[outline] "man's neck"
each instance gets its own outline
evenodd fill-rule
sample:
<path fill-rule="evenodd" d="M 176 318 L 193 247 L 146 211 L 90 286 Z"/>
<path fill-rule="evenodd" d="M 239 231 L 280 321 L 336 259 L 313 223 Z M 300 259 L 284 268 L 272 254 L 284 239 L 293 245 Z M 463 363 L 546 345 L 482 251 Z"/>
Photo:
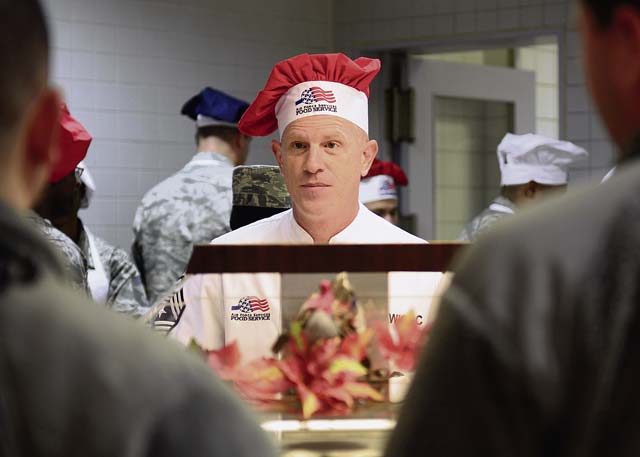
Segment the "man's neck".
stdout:
<path fill-rule="evenodd" d="M 198 144 L 198 152 L 211 152 L 220 154 L 229 159 L 234 165 L 238 165 L 238 159 L 237 155 L 231 146 L 226 142 L 218 139 L 214 137 L 210 137 L 201 140 Z"/>
<path fill-rule="evenodd" d="M 65 217 L 58 219 L 54 220 L 50 220 L 53 226 L 55 227 L 66 235 L 77 244 L 78 244 L 80 236 L 80 220 L 76 217 Z"/>
<path fill-rule="evenodd" d="M 359 211 L 359 205 L 357 202 L 349 211 L 345 211 L 345 207 L 336 208 L 336 213 L 319 215 L 315 214 L 306 214 L 294 205 L 293 210 L 293 214 L 296 221 L 312 238 L 316 244 L 328 243 L 334 236 L 341 232 L 351 224 L 357 216 Z"/>

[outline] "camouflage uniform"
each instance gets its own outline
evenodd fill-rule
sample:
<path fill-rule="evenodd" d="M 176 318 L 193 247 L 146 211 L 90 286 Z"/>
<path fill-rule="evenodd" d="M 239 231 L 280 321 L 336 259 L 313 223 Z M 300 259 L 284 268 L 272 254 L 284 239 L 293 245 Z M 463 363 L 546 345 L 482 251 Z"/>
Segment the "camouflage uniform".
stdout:
<path fill-rule="evenodd" d="M 233 171 L 232 182 L 233 199 L 232 218 L 236 215 L 239 208 L 249 211 L 262 209 L 283 210 L 291 208 L 291 198 L 280 170 L 278 166 L 261 165 L 237 166 Z M 183 275 L 171 289 L 171 293 L 166 295 L 159 303 L 155 304 L 155 309 L 147 314 L 145 320 L 162 333 L 166 333 L 179 318 L 182 309 L 181 304 L 183 300 L 183 286 L 187 277 Z M 239 215 L 237 219 L 249 219 L 258 220 L 263 215 L 256 213 L 249 215 L 245 214 Z"/>
<path fill-rule="evenodd" d="M 133 251 L 134 259 L 142 276 L 150 305 L 155 303 L 175 282 L 185 270 L 195 243 L 207 243 L 217 237 L 230 231 L 229 223 L 232 200 L 231 186 L 233 165 L 229 159 L 218 153 L 200 152 L 181 170 L 157 185 L 146 194 L 136 212 L 133 229 L 134 233 Z"/>
<path fill-rule="evenodd" d="M 278 166 L 259 165 L 253 165 L 251 166 L 239 166 L 234 169 L 232 186 L 233 194 L 233 206 L 259 207 L 262 208 L 278 208 L 287 209 L 291 207 L 291 198 Z"/>
<path fill-rule="evenodd" d="M 43 218 L 34 212 L 29 212 L 25 217 L 44 237 L 61 255 L 61 259 L 68 279 L 70 284 L 74 289 L 82 291 L 89 295 L 87 280 L 87 261 L 80 248 L 76 245 L 74 241 L 53 226 L 48 220 Z"/>
<path fill-rule="evenodd" d="M 100 259 L 93 259 L 87 233 L 82 225 L 78 243 L 87 261 L 88 270 L 95 269 L 95 261 L 100 261 L 105 270 L 109 284 L 107 296 L 107 303 L 112 310 L 138 318 L 147 312 L 148 302 L 139 272 L 124 250 L 111 245 L 98 236 L 93 235 Z"/>
<path fill-rule="evenodd" d="M 291 200 L 283 178 L 278 167 L 262 165 L 236 167 L 233 173 L 233 204 L 230 221 L 231 230 L 235 230 L 260 220 L 267 218 L 291 208 Z"/>
<path fill-rule="evenodd" d="M 463 230 L 459 237 L 459 241 L 467 241 L 472 242 L 482 233 L 488 230 L 499 221 L 504 218 L 514 214 L 518 208 L 512 201 L 507 198 L 499 195 L 492 203 L 490 207 L 486 209 L 471 221 Z"/>

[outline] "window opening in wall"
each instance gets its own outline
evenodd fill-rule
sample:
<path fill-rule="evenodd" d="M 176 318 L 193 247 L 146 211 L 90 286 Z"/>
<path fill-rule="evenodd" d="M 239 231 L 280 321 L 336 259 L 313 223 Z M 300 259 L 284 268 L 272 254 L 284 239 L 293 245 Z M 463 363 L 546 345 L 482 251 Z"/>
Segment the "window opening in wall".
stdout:
<path fill-rule="evenodd" d="M 452 93 L 447 96 L 437 96 L 433 102 L 433 179 L 432 183 L 433 199 L 433 235 L 435 239 L 456 239 L 465 225 L 488 206 L 500 191 L 500 173 L 495 150 L 505 134 L 515 130 L 515 109 L 513 103 L 457 97 Z M 559 60 L 557 40 L 553 37 L 541 39 L 534 44 L 509 48 L 498 48 L 415 55 L 412 58 L 495 67 L 500 67 L 534 72 L 535 76 L 535 99 L 531 102 L 535 109 L 535 133 L 559 139 L 560 130 L 559 87 Z"/>
<path fill-rule="evenodd" d="M 438 96 L 435 101 L 435 143 L 434 154 L 435 176 L 434 183 L 435 217 L 435 235 L 437 239 L 451 240 L 458 237 L 466 223 L 488 206 L 499 193 L 500 173 L 496 155 L 496 146 L 507 132 L 512 132 L 514 123 L 513 107 L 512 103 Z"/>
<path fill-rule="evenodd" d="M 536 77 L 536 133 L 555 138 L 559 138 L 560 131 L 559 98 L 559 51 L 556 37 L 542 37 L 534 44 L 509 48 L 463 51 L 439 53 L 422 54 L 415 57 L 441 61 L 512 68 L 534 72 Z"/>

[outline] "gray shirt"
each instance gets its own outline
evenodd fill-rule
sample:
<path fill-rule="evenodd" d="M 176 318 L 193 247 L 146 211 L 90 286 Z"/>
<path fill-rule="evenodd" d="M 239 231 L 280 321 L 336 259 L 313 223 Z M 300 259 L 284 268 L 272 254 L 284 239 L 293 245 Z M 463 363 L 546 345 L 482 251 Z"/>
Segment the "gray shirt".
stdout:
<path fill-rule="evenodd" d="M 640 451 L 640 436 L 636 430 L 640 419 L 640 402 L 637 393 L 640 376 L 640 306 L 640 164 L 637 160 L 599 188 L 551 202 L 501 224 L 474 246 L 455 269 L 455 279 L 444 297 L 442 306 L 386 453 L 387 457 L 432 456 L 570 456 L 597 457 L 605 455 L 637 456 Z"/>
<path fill-rule="evenodd" d="M 0 319 L 0 454 L 36 457 L 103 456 L 275 456 L 274 450 L 249 413 L 203 364 L 174 345 L 151 334 L 141 326 L 98 307 L 88 306 L 86 297 L 63 286 L 64 270 L 48 245 L 18 214 L 0 202 Z"/>

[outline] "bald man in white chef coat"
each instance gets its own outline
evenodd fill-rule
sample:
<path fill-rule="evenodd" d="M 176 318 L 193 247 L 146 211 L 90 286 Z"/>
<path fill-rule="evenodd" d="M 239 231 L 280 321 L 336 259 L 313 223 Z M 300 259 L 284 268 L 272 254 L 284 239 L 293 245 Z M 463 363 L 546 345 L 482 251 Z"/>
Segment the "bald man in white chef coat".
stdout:
<path fill-rule="evenodd" d="M 303 55 L 277 63 L 265 87 L 244 114 L 239 125 L 241 132 L 251 136 L 266 136 L 278 130 L 280 141 L 273 140 L 272 149 L 291 195 L 292 209 L 229 233 L 215 240 L 212 244 L 311 244 L 315 243 L 380 244 L 390 243 L 417 244 L 426 242 L 406 232 L 373 213 L 359 202 L 359 187 L 361 178 L 366 176 L 378 150 L 377 142 L 368 138 L 368 102 L 369 84 L 380 69 L 380 61 L 361 57 L 355 61 L 342 54 Z M 151 317 L 155 327 L 186 344 L 193 338 L 204 348 L 217 348 L 236 340 L 243 354 L 250 354 L 250 358 L 269 354 L 270 347 L 281 330 L 280 279 L 278 273 L 239 275 L 198 275 L 188 279 L 170 304 L 158 306 Z M 246 306 L 255 302 L 261 306 Z M 185 298 L 176 302 L 176 296 Z"/>

